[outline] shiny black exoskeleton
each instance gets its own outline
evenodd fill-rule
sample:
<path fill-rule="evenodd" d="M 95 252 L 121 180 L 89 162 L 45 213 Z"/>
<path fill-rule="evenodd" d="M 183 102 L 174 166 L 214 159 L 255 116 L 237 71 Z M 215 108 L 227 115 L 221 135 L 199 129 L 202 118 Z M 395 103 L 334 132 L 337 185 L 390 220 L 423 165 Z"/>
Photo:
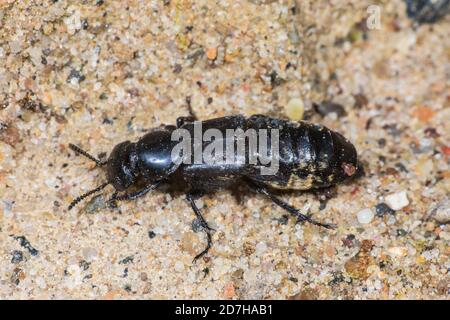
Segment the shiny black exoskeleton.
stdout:
<path fill-rule="evenodd" d="M 205 249 L 194 258 L 197 259 L 205 254 L 211 246 L 211 229 L 201 214 L 195 203 L 195 199 L 215 189 L 229 186 L 237 182 L 244 182 L 253 190 L 268 197 L 271 201 L 287 211 L 301 221 L 306 221 L 322 227 L 331 228 L 330 224 L 320 223 L 301 213 L 296 209 L 274 195 L 270 189 L 283 189 L 306 190 L 331 186 L 355 176 L 362 169 L 358 162 L 356 148 L 341 135 L 324 127 L 304 122 L 293 122 L 256 115 L 247 118 L 239 115 L 201 121 L 201 138 L 210 129 L 215 129 L 215 133 L 220 133 L 222 138 L 197 140 L 196 132 L 198 123 L 191 117 L 178 118 L 176 127 L 169 125 L 149 132 L 136 142 L 125 141 L 115 146 L 107 161 L 102 162 L 76 146 L 70 144 L 70 148 L 94 161 L 100 166 L 107 165 L 107 182 L 77 198 L 70 204 L 69 209 L 88 196 L 97 192 L 110 184 L 116 189 L 110 200 L 111 205 L 120 200 L 135 199 L 165 183 L 180 185 L 186 193 L 186 197 L 207 236 L 208 243 Z M 173 151 L 179 141 L 172 136 L 176 129 L 184 129 L 190 138 L 187 143 L 194 150 L 200 147 L 204 150 L 214 141 L 226 149 L 226 144 L 230 142 L 230 136 L 227 136 L 227 129 L 247 131 L 252 130 L 258 132 L 264 128 L 268 131 L 266 156 L 277 161 L 278 165 L 275 174 L 262 174 L 261 169 L 268 166 L 267 162 L 249 160 L 253 156 L 263 156 L 261 150 L 248 147 L 249 137 L 245 138 L 245 152 L 241 156 L 241 161 L 219 161 L 231 156 L 236 160 L 237 141 L 231 142 L 234 147 L 234 154 L 220 153 L 213 153 L 217 161 L 207 163 L 191 161 L 188 163 L 181 161 L 182 153 L 175 157 Z M 278 131 L 277 140 L 271 140 L 274 128 Z M 132 192 L 126 191 L 139 185 L 144 186 Z M 194 160 L 194 155 L 189 155 L 189 159 Z M 278 141 L 276 148 L 273 141 Z"/>

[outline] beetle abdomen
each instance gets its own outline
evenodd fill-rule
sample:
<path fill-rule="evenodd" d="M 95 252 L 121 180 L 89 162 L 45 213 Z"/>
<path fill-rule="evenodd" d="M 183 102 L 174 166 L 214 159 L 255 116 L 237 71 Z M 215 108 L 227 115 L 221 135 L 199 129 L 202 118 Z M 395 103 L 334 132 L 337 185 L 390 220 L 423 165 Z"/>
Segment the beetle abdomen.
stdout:
<path fill-rule="evenodd" d="M 355 147 L 346 139 L 342 135 L 323 126 L 302 122 L 293 122 L 265 117 L 257 114 L 248 119 L 248 127 L 256 129 L 279 129 L 279 168 L 276 175 L 257 175 L 253 172 L 253 180 L 263 182 L 274 188 L 282 189 L 305 190 L 330 186 L 342 181 L 355 173 L 357 166 L 357 156 Z"/>

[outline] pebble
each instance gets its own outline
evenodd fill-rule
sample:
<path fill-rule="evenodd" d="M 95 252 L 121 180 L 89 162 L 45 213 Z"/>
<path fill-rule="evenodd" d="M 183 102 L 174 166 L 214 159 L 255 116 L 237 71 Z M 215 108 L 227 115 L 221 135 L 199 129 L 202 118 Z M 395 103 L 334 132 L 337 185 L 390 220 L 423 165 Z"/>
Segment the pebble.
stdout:
<path fill-rule="evenodd" d="M 362 210 L 357 213 L 357 216 L 359 223 L 364 224 L 368 224 L 373 220 L 374 216 L 372 209 L 368 208 Z"/>
<path fill-rule="evenodd" d="M 450 222 L 450 198 L 446 198 L 430 211 L 430 215 L 433 219 L 439 223 L 443 223 L 444 224 Z"/>
<path fill-rule="evenodd" d="M 386 203 L 380 203 L 375 206 L 376 214 L 378 217 L 382 217 L 387 214 L 395 214 L 395 211 L 390 208 Z"/>
<path fill-rule="evenodd" d="M 391 194 L 385 197 L 386 204 L 392 209 L 395 210 L 400 210 L 405 207 L 409 205 L 409 199 L 408 199 L 406 191 L 405 192 L 404 190 L 399 192 Z"/>
<path fill-rule="evenodd" d="M 184 271 L 184 264 L 180 261 L 178 261 L 176 262 L 174 267 L 175 271 L 180 272 Z"/>
<path fill-rule="evenodd" d="M 314 103 L 313 106 L 315 111 L 321 115 L 325 117 L 327 115 L 331 113 L 335 113 L 338 117 L 342 117 L 347 115 L 347 113 L 342 105 L 331 101 L 324 101 L 318 104 Z"/>
<path fill-rule="evenodd" d="M 206 50 L 206 55 L 209 60 L 215 60 L 217 56 L 217 48 L 211 47 Z"/>
<path fill-rule="evenodd" d="M 12 256 L 11 263 L 16 264 L 22 261 L 23 261 L 23 252 L 18 250 L 14 250 L 12 253 Z"/>
<path fill-rule="evenodd" d="M 106 207 L 106 206 L 103 195 L 99 195 L 94 197 L 86 204 L 86 205 L 84 209 L 86 213 L 91 214 L 95 213 L 97 211 Z"/>
<path fill-rule="evenodd" d="M 288 118 L 293 121 L 298 121 L 302 119 L 304 114 L 304 104 L 302 99 L 298 98 L 294 98 L 290 100 L 286 106 L 286 110 L 285 111 Z"/>
<path fill-rule="evenodd" d="M 20 141 L 20 135 L 19 131 L 16 127 L 11 124 L 3 126 L 0 129 L 0 140 L 13 147 Z"/>
<path fill-rule="evenodd" d="M 257 250 L 255 251 L 257 255 L 262 255 L 267 249 L 267 245 L 263 242 L 261 242 L 257 244 L 255 248 Z"/>

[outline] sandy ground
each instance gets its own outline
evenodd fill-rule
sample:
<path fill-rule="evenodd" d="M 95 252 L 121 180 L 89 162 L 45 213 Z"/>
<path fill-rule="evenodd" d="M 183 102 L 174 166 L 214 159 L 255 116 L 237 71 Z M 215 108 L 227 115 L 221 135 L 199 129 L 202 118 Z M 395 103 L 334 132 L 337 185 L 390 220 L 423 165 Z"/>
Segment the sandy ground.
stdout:
<path fill-rule="evenodd" d="M 126 5 L 117 1 L 5 1 L 0 1 L 0 299 L 64 298 L 145 299 L 169 298 L 270 299 L 449 299 L 450 124 L 450 25 L 448 19 L 434 24 L 414 25 L 406 16 L 403 1 L 378 1 L 382 17 L 379 30 L 366 28 L 368 1 L 219 1 L 128 1 Z M 109 186 L 101 196 L 68 212 L 67 205 L 78 195 L 103 182 L 105 173 L 68 149 L 68 142 L 76 143 L 97 156 L 124 140 L 135 140 L 150 128 L 174 123 L 177 117 L 189 114 L 185 99 L 189 96 L 198 118 L 205 119 L 238 113 L 246 115 L 261 113 L 286 119 L 286 106 L 293 97 L 304 101 L 305 118 L 341 132 L 356 145 L 367 174 L 353 183 L 342 185 L 327 195 L 314 193 L 289 193 L 283 198 L 318 219 L 338 224 L 336 231 L 284 219 L 284 211 L 243 188 L 233 192 L 226 189 L 197 201 L 214 232 L 212 249 L 206 258 L 192 265 L 192 258 L 205 246 L 204 234 L 192 230 L 193 213 L 183 197 L 158 191 L 136 201 L 120 203 L 118 209 L 105 208 L 104 199 L 114 191 Z M 313 109 L 313 102 L 332 101 L 335 105 L 325 104 Z"/>

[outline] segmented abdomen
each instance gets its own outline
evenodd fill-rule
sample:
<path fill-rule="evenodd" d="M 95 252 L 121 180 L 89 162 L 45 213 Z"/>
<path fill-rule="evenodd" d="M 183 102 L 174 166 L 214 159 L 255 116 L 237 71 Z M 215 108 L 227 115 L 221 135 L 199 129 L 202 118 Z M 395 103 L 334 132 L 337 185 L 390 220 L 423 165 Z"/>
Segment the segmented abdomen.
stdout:
<path fill-rule="evenodd" d="M 278 173 L 274 175 L 258 175 L 253 179 L 258 181 L 263 182 L 275 188 L 282 189 L 305 190 L 330 186 L 344 180 L 349 176 L 343 168 L 347 164 L 351 165 L 356 167 L 357 163 L 356 151 L 353 145 L 340 134 L 320 125 L 311 124 L 306 122 L 291 122 L 257 115 L 248 118 L 248 127 L 256 129 L 279 129 L 279 166 Z"/>

